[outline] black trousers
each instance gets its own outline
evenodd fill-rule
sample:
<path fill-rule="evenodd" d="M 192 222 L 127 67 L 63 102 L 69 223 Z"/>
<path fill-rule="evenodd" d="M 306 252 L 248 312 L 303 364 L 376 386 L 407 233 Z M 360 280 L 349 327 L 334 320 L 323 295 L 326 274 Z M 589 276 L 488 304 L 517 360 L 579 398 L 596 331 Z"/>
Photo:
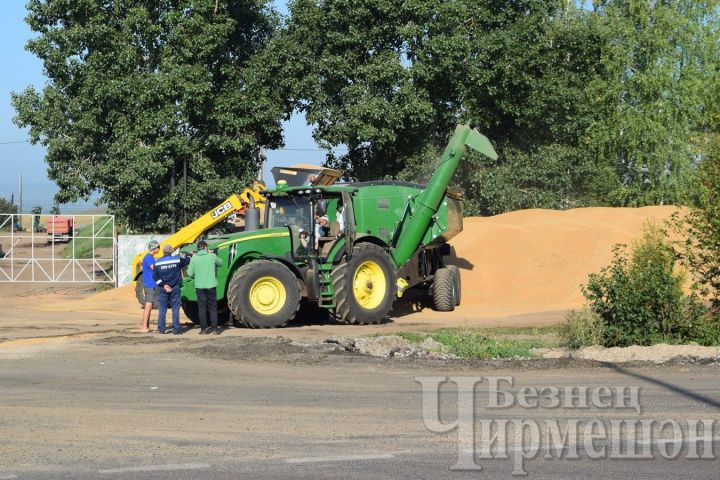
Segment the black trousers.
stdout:
<path fill-rule="evenodd" d="M 198 302 L 198 310 L 200 325 L 202 329 L 208 328 L 207 319 L 207 313 L 209 312 L 210 321 L 213 328 L 217 328 L 218 325 L 216 291 L 215 287 L 206 289 L 196 289 L 196 293 Z"/>

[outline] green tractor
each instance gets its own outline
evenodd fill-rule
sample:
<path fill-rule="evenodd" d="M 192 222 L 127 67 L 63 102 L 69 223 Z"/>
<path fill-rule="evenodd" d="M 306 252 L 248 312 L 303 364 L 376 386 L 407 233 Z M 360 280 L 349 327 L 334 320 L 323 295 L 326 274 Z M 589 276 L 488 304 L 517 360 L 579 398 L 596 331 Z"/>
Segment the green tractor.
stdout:
<path fill-rule="evenodd" d="M 46 231 L 46 227 L 41 223 L 42 207 L 37 206 L 31 209 L 32 218 L 33 232 L 38 233 L 43 233 Z"/>
<path fill-rule="evenodd" d="M 215 251 L 225 264 L 218 269 L 217 295 L 220 312 L 225 311 L 245 326 L 255 328 L 281 327 L 293 319 L 303 299 L 329 310 L 342 322 L 353 324 L 377 324 L 387 317 L 395 300 L 408 288 L 419 285 L 427 286 L 437 310 L 448 311 L 460 303 L 460 277 L 456 267 L 446 265 L 444 259 L 451 251 L 448 241 L 462 230 L 462 198 L 448 192 L 447 187 L 468 146 L 495 160 L 497 155 L 487 138 L 468 126 L 462 125 L 457 127 L 428 186 L 396 181 L 374 181 L 343 184 L 308 185 L 304 182 L 293 182 L 292 174 L 283 179 L 281 168 L 276 188 L 267 191 L 264 229 L 223 236 L 209 241 L 209 248 Z M 185 277 L 181 292 L 182 303 L 186 315 L 197 324 L 197 305 L 193 280 Z M 196 246 L 192 245 L 182 250 L 191 254 Z"/>

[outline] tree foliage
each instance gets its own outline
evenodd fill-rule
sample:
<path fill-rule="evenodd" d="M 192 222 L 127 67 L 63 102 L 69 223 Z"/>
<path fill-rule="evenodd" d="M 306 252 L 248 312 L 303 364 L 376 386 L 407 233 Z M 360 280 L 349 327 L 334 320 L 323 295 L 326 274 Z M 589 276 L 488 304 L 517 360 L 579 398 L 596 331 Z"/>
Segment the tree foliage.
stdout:
<path fill-rule="evenodd" d="M 299 110 L 315 125 L 314 137 L 326 146 L 347 145 L 348 154 L 328 160 L 358 178 L 398 175 L 409 180 L 426 171 L 457 122 L 472 122 L 495 142 L 502 157 L 493 165 L 474 159 L 470 175 L 457 175 L 467 193 L 472 213 L 497 213 L 515 208 L 573 206 L 585 203 L 586 185 L 596 172 L 579 145 L 581 135 L 592 121 L 586 85 L 599 74 L 599 39 L 584 11 L 562 2 L 542 0 L 500 1 L 457 0 L 452 2 L 371 0 L 365 2 L 296 0 L 291 7 L 291 19 L 265 53 L 288 97 L 286 111 Z"/>
<path fill-rule="evenodd" d="M 255 178 L 261 161 L 260 149 L 277 147 L 282 141 L 279 121 L 282 114 L 276 101 L 271 101 L 268 90 L 254 80 L 254 74 L 249 65 L 255 52 L 266 42 L 276 26 L 275 14 L 267 8 L 267 0 L 165 0 L 147 3 L 128 0 L 30 0 L 26 21 L 37 36 L 28 42 L 27 49 L 43 61 L 47 84 L 40 92 L 32 87 L 13 95 L 17 125 L 29 128 L 31 141 L 47 147 L 48 176 L 60 186 L 56 200 L 62 203 L 88 197 L 93 191 L 100 191 L 102 200 L 132 228 L 142 230 L 167 229 L 186 212 L 190 219 Z M 187 165 L 187 196 L 180 181 Z"/>
<path fill-rule="evenodd" d="M 703 145 L 704 154 L 700 170 L 700 191 L 698 204 L 685 213 L 681 213 L 676 216 L 674 224 L 683 241 L 679 243 L 678 247 L 679 254 L 685 266 L 693 273 L 697 287 L 703 296 L 710 299 L 716 309 L 720 306 L 720 131 L 708 132 L 707 139 L 707 145 Z"/>
<path fill-rule="evenodd" d="M 603 0 L 595 2 L 596 14 L 591 17 L 604 40 L 600 62 L 607 75 L 595 79 L 589 86 L 595 114 L 587 136 L 588 149 L 614 178 L 615 187 L 606 193 L 608 203 L 619 205 L 634 205 L 684 203 L 693 200 L 697 159 L 690 140 L 706 119 L 706 112 L 716 103 L 718 72 L 720 68 L 719 3 L 715 0 L 676 0 L 671 2 L 640 0 Z"/>
<path fill-rule="evenodd" d="M 17 213 L 17 206 L 6 199 L 2 197 L 0 197 L 0 214 L 13 214 Z"/>
<path fill-rule="evenodd" d="M 705 88 L 717 70 L 717 4 L 714 0 L 666 2 L 639 0 L 610 0 L 598 2 L 591 12 L 572 2 L 552 0 L 455 0 L 450 2 L 373 0 L 296 0 L 290 5 L 291 17 L 263 54 L 269 75 L 284 93 L 286 112 L 301 111 L 314 127 L 314 136 L 323 146 L 348 146 L 347 155 L 329 156 L 329 162 L 361 180 L 380 176 L 423 177 L 457 121 L 473 123 L 495 142 L 501 158 L 491 163 L 475 160 L 466 175 L 457 177 L 473 213 L 491 214 L 519 208 L 536 207 L 565 208 L 593 204 L 634 205 L 689 201 L 695 177 L 689 138 L 710 100 Z"/>
<path fill-rule="evenodd" d="M 696 202 L 697 173 L 718 126 L 720 42 L 718 0 L 595 0 L 592 10 L 582 1 L 552 0 L 291 0 L 290 15 L 280 27 L 266 0 L 164 0 L 140 3 L 130 0 L 30 0 L 27 21 L 37 35 L 27 48 L 43 60 L 48 83 L 41 92 L 31 88 L 13 96 L 17 125 L 30 128 L 30 140 L 47 146 L 48 175 L 61 187 L 56 200 L 67 203 L 95 192 L 134 229 L 166 228 L 186 210 L 190 218 L 249 182 L 260 166 L 262 148 L 274 148 L 282 143 L 279 119 L 300 111 L 313 127 L 313 135 L 322 147 L 347 146 L 347 154 L 329 154 L 328 163 L 359 179 L 394 177 L 417 181 L 427 178 L 456 123 L 473 123 L 492 139 L 500 156 L 495 162 L 471 154 L 454 181 L 466 193 L 468 214 L 490 214 L 530 207 L 567 208 L 591 205 L 635 205 Z M 182 187 L 170 192 L 172 180 L 178 185 L 185 164 L 188 168 L 187 196 Z"/>

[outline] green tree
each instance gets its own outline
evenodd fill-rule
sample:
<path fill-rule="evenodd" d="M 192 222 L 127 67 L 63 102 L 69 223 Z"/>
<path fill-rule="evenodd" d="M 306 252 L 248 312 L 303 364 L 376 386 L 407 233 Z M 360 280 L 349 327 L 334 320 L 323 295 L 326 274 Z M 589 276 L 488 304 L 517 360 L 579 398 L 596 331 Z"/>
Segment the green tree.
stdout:
<path fill-rule="evenodd" d="M 297 0 L 291 4 L 291 18 L 264 53 L 266 75 L 276 80 L 286 99 L 285 112 L 301 111 L 315 128 L 314 138 L 325 146 L 347 145 L 348 154 L 328 157 L 329 163 L 360 179 L 394 176 L 410 179 L 424 176 L 457 122 L 474 123 L 496 143 L 501 158 L 491 165 L 476 159 L 458 185 L 466 190 L 472 212 L 495 213 L 511 209 L 540 206 L 559 208 L 584 204 L 583 193 L 588 176 L 594 176 L 593 163 L 579 147 L 579 139 L 592 120 L 585 86 L 599 75 L 600 40 L 587 19 L 587 12 L 568 2 L 553 0 L 456 0 L 444 3 L 433 0 L 391 1 Z"/>
<path fill-rule="evenodd" d="M 28 42 L 27 49 L 43 61 L 47 84 L 40 92 L 31 87 L 12 96 L 18 126 L 29 128 L 31 142 L 47 146 L 48 175 L 60 188 L 55 200 L 62 203 L 87 197 L 97 190 L 110 209 L 135 230 L 167 229 L 187 213 L 189 219 L 254 179 L 261 163 L 261 148 L 275 148 L 281 144 L 280 109 L 267 89 L 256 81 L 248 63 L 256 51 L 266 43 L 276 26 L 276 16 L 264 0 L 167 0 L 146 3 L 129 0 L 30 0 L 26 21 L 37 36 Z M 187 167 L 187 196 L 181 180 Z"/>
<path fill-rule="evenodd" d="M 0 214 L 13 214 L 17 213 L 17 206 L 8 200 L 4 198 L 0 197 Z"/>
<path fill-rule="evenodd" d="M 720 127 L 720 122 L 714 121 L 716 128 L 715 132 L 707 131 L 698 147 L 703 159 L 700 170 L 700 193 L 698 203 L 686 212 L 676 215 L 674 224 L 684 241 L 679 243 L 679 254 L 684 264 L 693 275 L 700 293 L 711 300 L 715 309 L 720 308 Z M 716 113 L 710 118 L 716 117 L 720 121 L 720 114 Z"/>
<path fill-rule="evenodd" d="M 697 130 L 713 100 L 708 94 L 716 83 L 720 58 L 719 13 L 717 0 L 686 0 L 664 1 L 634 0 L 595 0 L 595 14 L 590 17 L 604 39 L 600 62 L 606 74 L 589 85 L 590 97 L 593 101 L 594 119 L 588 130 L 587 147 L 612 178 L 606 201 L 616 205 L 634 205 L 684 203 L 693 199 L 697 158 L 690 140 L 693 132 Z"/>
<path fill-rule="evenodd" d="M 0 231 L 8 231 L 12 228 L 13 224 L 8 216 L 3 216 L 1 215 L 16 214 L 17 212 L 17 206 L 8 200 L 4 198 L 0 197 Z M 0 257 L 2 257 L 2 247 L 0 244 Z M 7 244 L 4 248 L 8 248 Z"/>

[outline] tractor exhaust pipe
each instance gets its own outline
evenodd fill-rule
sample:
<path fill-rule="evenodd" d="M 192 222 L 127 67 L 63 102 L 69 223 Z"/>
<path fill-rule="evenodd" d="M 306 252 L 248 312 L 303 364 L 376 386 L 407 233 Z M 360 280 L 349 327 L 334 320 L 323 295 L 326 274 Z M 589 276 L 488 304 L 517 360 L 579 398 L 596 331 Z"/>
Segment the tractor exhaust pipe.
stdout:
<path fill-rule="evenodd" d="M 260 225 L 260 209 L 255 206 L 255 202 L 254 198 L 248 194 L 250 205 L 246 210 L 245 215 L 245 231 L 254 231 L 259 229 Z"/>

